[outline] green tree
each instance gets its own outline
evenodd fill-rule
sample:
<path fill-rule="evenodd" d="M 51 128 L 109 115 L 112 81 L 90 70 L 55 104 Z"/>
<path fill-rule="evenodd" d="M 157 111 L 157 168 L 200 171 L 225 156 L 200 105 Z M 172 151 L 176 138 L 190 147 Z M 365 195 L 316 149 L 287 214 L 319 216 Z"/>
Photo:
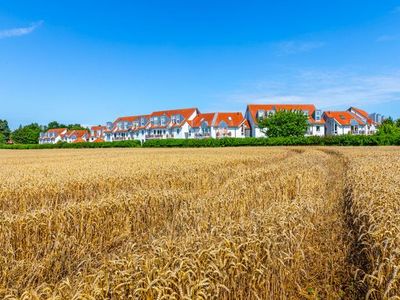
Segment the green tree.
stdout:
<path fill-rule="evenodd" d="M 9 140 L 11 132 L 8 124 L 7 120 L 0 120 L 0 143 L 4 143 Z"/>
<path fill-rule="evenodd" d="M 378 136 L 379 135 L 395 135 L 400 134 L 400 127 L 397 127 L 395 123 L 393 121 L 391 122 L 382 122 L 381 126 L 380 124 L 377 131 Z"/>
<path fill-rule="evenodd" d="M 395 125 L 395 123 L 393 119 L 391 118 L 393 117 L 389 117 L 389 118 L 384 119 L 381 125 Z"/>
<path fill-rule="evenodd" d="M 84 130 L 87 128 L 85 128 L 79 124 L 71 124 L 67 125 L 60 123 L 56 121 L 52 121 L 47 125 L 45 129 L 47 130 L 51 129 L 60 128 L 66 128 L 70 130 Z"/>
<path fill-rule="evenodd" d="M 51 121 L 53 122 L 48 123 L 47 128 L 47 130 L 51 129 L 60 128 L 66 128 L 67 126 L 56 121 Z"/>
<path fill-rule="evenodd" d="M 399 129 L 400 128 L 400 118 L 396 120 L 396 125 Z"/>
<path fill-rule="evenodd" d="M 43 129 L 43 128 L 36 123 L 32 123 L 32 124 L 24 126 L 20 126 L 19 128 L 12 132 L 11 137 L 14 142 L 18 144 L 38 144 L 38 141 L 40 133 Z"/>
<path fill-rule="evenodd" d="M 259 121 L 259 126 L 265 134 L 269 137 L 293 137 L 304 136 L 307 130 L 308 126 L 308 118 L 303 112 L 293 111 L 289 111 L 281 110 L 283 111 L 278 111 L 274 114 L 267 117 Z"/>

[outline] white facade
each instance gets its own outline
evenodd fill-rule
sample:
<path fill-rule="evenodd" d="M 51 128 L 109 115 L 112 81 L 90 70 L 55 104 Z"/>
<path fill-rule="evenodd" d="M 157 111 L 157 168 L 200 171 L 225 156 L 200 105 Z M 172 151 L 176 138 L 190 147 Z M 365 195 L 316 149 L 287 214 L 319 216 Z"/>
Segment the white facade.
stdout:
<path fill-rule="evenodd" d="M 39 140 L 39 144 L 55 144 L 63 141 L 63 136 L 67 133 L 67 129 L 66 128 L 63 128 L 59 129 L 52 129 L 45 132 L 40 133 Z"/>

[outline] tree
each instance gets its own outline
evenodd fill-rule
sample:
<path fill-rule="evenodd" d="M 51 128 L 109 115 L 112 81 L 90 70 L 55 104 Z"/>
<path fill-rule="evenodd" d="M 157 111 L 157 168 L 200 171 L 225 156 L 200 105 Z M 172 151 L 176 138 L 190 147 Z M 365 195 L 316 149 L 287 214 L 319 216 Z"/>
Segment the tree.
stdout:
<path fill-rule="evenodd" d="M 13 141 L 16 143 L 21 144 L 36 144 L 38 143 L 39 135 L 43 128 L 36 123 L 32 123 L 32 124 L 24 126 L 20 126 L 19 128 L 12 132 L 11 136 Z"/>
<path fill-rule="evenodd" d="M 262 130 L 268 137 L 285 137 L 304 136 L 307 130 L 308 126 L 308 118 L 303 112 L 293 111 L 289 111 L 281 110 L 283 111 L 278 111 L 274 114 L 267 117 L 259 121 L 259 126 Z"/>
<path fill-rule="evenodd" d="M 393 125 L 395 124 L 393 119 L 391 118 L 393 117 L 388 117 L 390 118 L 387 118 L 383 120 L 381 125 Z"/>
<path fill-rule="evenodd" d="M 400 128 L 400 118 L 396 120 L 396 125 L 399 129 Z"/>
<path fill-rule="evenodd" d="M 70 130 L 84 130 L 87 128 L 85 128 L 79 124 L 71 124 L 67 125 L 60 123 L 56 121 L 52 121 L 46 126 L 46 130 L 58 128 L 66 128 Z"/>
<path fill-rule="evenodd" d="M 395 135 L 400 134 L 400 128 L 396 126 L 394 122 L 393 121 L 391 122 L 382 122 L 381 126 L 380 124 L 377 131 L 378 136 L 379 135 Z"/>
<path fill-rule="evenodd" d="M 7 120 L 0 120 L 0 143 L 4 143 L 9 140 L 11 131 L 10 130 Z"/>

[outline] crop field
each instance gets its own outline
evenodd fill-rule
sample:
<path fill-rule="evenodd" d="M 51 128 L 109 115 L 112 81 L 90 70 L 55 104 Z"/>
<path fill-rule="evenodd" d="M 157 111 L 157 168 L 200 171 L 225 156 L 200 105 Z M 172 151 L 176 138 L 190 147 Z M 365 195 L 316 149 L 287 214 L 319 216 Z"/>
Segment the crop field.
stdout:
<path fill-rule="evenodd" d="M 400 148 L 392 147 L 359 148 L 319 147 L 291 147 L 255 148 L 176 149 L 116 149 L 0 150 L 0 299 L 400 299 Z"/>

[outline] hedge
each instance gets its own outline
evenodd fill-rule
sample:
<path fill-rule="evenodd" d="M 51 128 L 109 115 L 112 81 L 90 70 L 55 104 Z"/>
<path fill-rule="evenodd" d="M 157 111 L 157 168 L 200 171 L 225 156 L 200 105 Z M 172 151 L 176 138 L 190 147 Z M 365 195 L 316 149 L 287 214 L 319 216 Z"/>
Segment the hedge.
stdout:
<path fill-rule="evenodd" d="M 400 145 L 400 136 L 398 135 L 391 136 L 385 135 L 358 136 L 352 135 L 344 135 L 338 136 L 319 137 L 315 136 L 305 137 L 287 137 L 265 138 L 233 138 L 211 139 L 173 139 L 151 140 L 146 141 L 141 147 L 188 147 L 228 147 L 251 146 L 304 146 L 308 145 L 331 146 L 368 146 L 391 145 Z"/>
<path fill-rule="evenodd" d="M 265 138 L 247 138 L 197 139 L 159 139 L 149 140 L 143 143 L 142 147 L 149 148 L 166 148 L 171 147 L 178 148 L 223 147 L 256 146 L 347 146 L 369 146 L 392 145 L 400 145 L 400 135 L 370 135 L 368 136 L 344 135 L 339 136 L 317 137 L 318 136 L 302 137 L 287 137 Z M 114 148 L 141 147 L 141 142 L 133 139 L 128 141 L 109 142 L 97 143 L 68 143 L 46 144 L 18 144 L 12 145 L 0 144 L 0 149 L 48 149 L 71 148 Z"/>
<path fill-rule="evenodd" d="M 85 148 L 125 148 L 140 147 L 141 145 L 140 141 L 134 140 L 127 141 L 108 142 L 92 143 L 88 142 L 80 143 L 68 143 L 46 144 L 11 144 L 13 145 L 5 144 L 0 144 L 0 149 L 49 149 L 72 148 L 80 148 L 78 149 Z"/>

